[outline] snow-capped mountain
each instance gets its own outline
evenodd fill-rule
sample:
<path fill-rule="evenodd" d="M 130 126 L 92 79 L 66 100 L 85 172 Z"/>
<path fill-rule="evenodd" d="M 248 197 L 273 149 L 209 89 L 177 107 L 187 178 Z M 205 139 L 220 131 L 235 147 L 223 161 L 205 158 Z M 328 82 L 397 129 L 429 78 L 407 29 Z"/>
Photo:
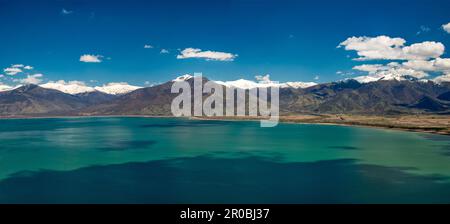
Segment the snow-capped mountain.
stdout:
<path fill-rule="evenodd" d="M 219 84 L 231 88 L 250 89 L 259 87 L 263 87 L 267 88 L 269 87 L 290 88 L 305 88 L 317 85 L 317 83 L 311 82 L 290 82 L 280 83 L 271 81 L 268 79 L 264 81 L 257 82 L 249 80 L 241 79 L 237 79 L 239 80 L 229 81 L 213 81 Z M 180 76 L 172 80 L 173 82 L 182 81 L 186 81 L 194 77 L 194 76 L 187 74 L 186 75 Z"/>
<path fill-rule="evenodd" d="M 306 88 L 317 85 L 317 83 L 313 82 L 286 82 L 285 84 L 284 82 L 281 88 L 287 88 L 289 87 L 297 89 L 298 88 Z"/>
<path fill-rule="evenodd" d="M 126 83 L 109 83 L 105 85 L 101 86 L 92 87 L 88 86 L 83 82 L 79 81 L 73 81 L 65 82 L 64 80 L 60 80 L 55 82 L 49 82 L 45 84 L 40 85 L 41 87 L 49 89 L 53 89 L 58 90 L 65 93 L 74 95 L 83 93 L 87 93 L 97 91 L 112 95 L 118 95 L 127 93 L 135 90 L 141 88 L 137 86 L 133 86 Z"/>
<path fill-rule="evenodd" d="M 49 89 L 53 89 L 58 90 L 65 93 L 72 94 L 77 94 L 96 91 L 93 87 L 86 86 L 83 82 L 77 81 L 72 81 L 66 82 L 63 80 L 58 80 L 60 81 L 53 82 L 49 82 L 45 84 L 40 85 L 41 87 Z"/>
<path fill-rule="evenodd" d="M 4 91 L 8 91 L 13 89 L 15 88 L 7 85 L 1 84 L 0 85 L 0 92 Z"/>
<path fill-rule="evenodd" d="M 125 94 L 138 89 L 142 88 L 142 87 L 130 85 L 128 83 L 122 82 L 118 82 L 120 83 L 109 83 L 100 87 L 101 86 L 97 86 L 93 88 L 96 90 L 105 93 L 113 95 L 116 95 Z"/>
<path fill-rule="evenodd" d="M 379 81 L 383 80 L 387 80 L 406 81 L 419 81 L 424 82 L 431 81 L 433 80 L 424 79 L 420 79 L 413 76 L 389 73 L 390 74 L 375 76 L 360 76 L 353 78 L 351 78 L 361 83 L 366 83 Z"/>
<path fill-rule="evenodd" d="M 263 82 L 258 82 L 242 79 L 238 79 L 240 80 L 230 81 L 215 81 L 216 83 L 229 87 L 245 89 L 249 89 L 261 87 L 266 88 L 270 87 L 289 88 L 305 88 L 317 85 L 317 83 L 311 82 L 291 82 L 279 83 L 271 81 Z"/>
<path fill-rule="evenodd" d="M 282 112 L 288 114 L 299 113 L 347 113 L 387 114 L 394 113 L 450 113 L 450 101 L 447 97 L 450 93 L 450 84 L 443 83 L 439 85 L 432 81 L 423 82 L 415 77 L 401 76 L 402 79 L 411 80 L 399 82 L 392 79 L 399 77 L 387 76 L 386 81 L 378 81 L 367 84 L 362 84 L 352 79 L 340 82 L 324 83 L 297 91 L 293 91 L 292 88 L 303 88 L 314 84 L 297 82 L 275 83 L 267 79 L 260 82 L 255 82 L 243 79 L 229 82 L 217 82 L 230 86 L 247 89 L 262 86 L 272 86 L 276 85 L 285 88 L 289 87 L 288 91 L 280 91 L 280 103 Z M 171 116 L 171 104 L 173 99 L 177 94 L 170 94 L 173 82 L 167 82 L 156 86 L 143 88 L 118 97 L 109 94 L 120 94 L 139 88 L 125 83 L 114 83 L 99 87 L 89 87 L 80 82 L 54 82 L 43 87 L 31 84 L 25 85 L 6 92 L 0 93 L 0 115 L 61 114 L 71 115 L 75 114 L 88 115 L 164 115 Z M 188 80 L 193 77 L 183 76 Z"/>

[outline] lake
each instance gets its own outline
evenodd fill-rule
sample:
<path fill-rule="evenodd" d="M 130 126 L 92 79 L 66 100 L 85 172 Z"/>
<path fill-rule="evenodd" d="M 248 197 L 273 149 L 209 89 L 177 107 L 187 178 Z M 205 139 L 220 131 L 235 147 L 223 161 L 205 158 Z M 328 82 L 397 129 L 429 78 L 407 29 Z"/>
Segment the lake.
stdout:
<path fill-rule="evenodd" d="M 450 136 L 358 127 L 304 124 L 281 124 L 273 128 L 260 128 L 259 122 L 247 121 L 211 121 L 170 118 L 108 117 L 81 118 L 0 119 L 0 203 L 450 203 Z"/>

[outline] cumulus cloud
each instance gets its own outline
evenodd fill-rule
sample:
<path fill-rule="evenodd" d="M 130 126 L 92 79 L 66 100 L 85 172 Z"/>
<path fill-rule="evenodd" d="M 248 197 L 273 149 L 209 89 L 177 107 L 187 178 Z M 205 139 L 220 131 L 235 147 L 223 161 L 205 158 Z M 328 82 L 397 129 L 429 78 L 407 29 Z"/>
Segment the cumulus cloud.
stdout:
<path fill-rule="evenodd" d="M 443 80 L 447 78 L 446 75 L 450 74 L 450 58 L 439 58 L 445 52 L 445 47 L 441 42 L 427 41 L 409 45 L 405 45 L 406 41 L 402 38 L 393 38 L 386 36 L 380 36 L 376 37 L 352 37 L 339 44 L 338 48 L 343 47 L 347 50 L 354 50 L 359 57 L 355 59 L 360 61 L 377 60 L 394 60 L 386 64 L 365 64 L 354 66 L 353 70 L 367 72 L 368 75 L 356 77 L 355 79 L 361 82 L 369 82 L 383 79 L 386 80 L 390 79 L 401 80 L 413 78 L 418 79 L 423 79 L 427 77 L 431 74 L 435 74 L 442 75 L 432 80 Z"/>
<path fill-rule="evenodd" d="M 367 64 L 359 65 L 352 68 L 355 70 L 363 71 L 369 74 L 364 76 L 359 76 L 353 79 L 363 83 L 381 80 L 403 80 L 408 78 L 421 79 L 428 77 L 430 75 L 422 68 L 427 68 L 428 64 L 417 61 L 410 61 L 406 63 L 391 62 L 385 65 L 379 64 Z"/>
<path fill-rule="evenodd" d="M 353 69 L 356 70 L 362 71 L 370 73 L 373 73 L 386 68 L 386 66 L 381 64 L 364 64 L 362 65 L 354 66 Z"/>
<path fill-rule="evenodd" d="M 167 54 L 170 52 L 166 49 L 161 49 L 160 53 L 163 54 Z"/>
<path fill-rule="evenodd" d="M 15 67 L 8 67 L 10 68 L 6 68 L 3 70 L 5 74 L 10 75 L 15 75 L 22 72 L 22 69 Z"/>
<path fill-rule="evenodd" d="M 428 41 L 413 44 L 409 46 L 405 46 L 406 41 L 402 38 L 393 38 L 382 35 L 384 36 L 372 37 L 351 37 L 339 44 L 338 48 L 344 47 L 345 50 L 351 50 L 355 51 L 359 57 L 353 60 L 358 60 L 362 61 L 369 60 L 426 60 L 439 57 L 445 52 L 445 47 L 441 42 Z"/>
<path fill-rule="evenodd" d="M 81 62 L 92 63 L 98 63 L 102 62 L 101 58 L 104 56 L 99 55 L 95 55 L 85 54 L 79 57 L 81 58 L 79 59 Z"/>
<path fill-rule="evenodd" d="M 448 74 L 447 74 L 435 77 L 433 80 L 435 82 L 439 83 L 446 82 L 450 82 L 450 73 Z"/>
<path fill-rule="evenodd" d="M 10 67 L 15 68 L 21 68 L 25 66 L 22 64 L 15 64 Z"/>
<path fill-rule="evenodd" d="M 368 73 L 368 76 L 363 76 L 357 77 L 357 79 L 364 80 L 368 80 L 375 81 L 381 79 L 400 79 L 407 76 L 412 77 L 419 79 L 425 78 L 429 76 L 428 72 L 436 73 L 442 75 L 432 80 L 443 80 L 449 77 L 444 76 L 450 74 L 450 58 L 438 58 L 431 60 L 412 60 L 401 63 L 396 62 L 392 62 L 385 65 L 379 64 L 365 64 L 352 67 L 355 70 L 363 71 Z"/>
<path fill-rule="evenodd" d="M 426 71 L 439 72 L 446 73 L 450 71 L 450 59 L 448 58 L 438 58 L 431 60 L 427 61 L 421 60 L 415 60 L 404 62 L 403 65 L 404 67 L 417 70 Z"/>
<path fill-rule="evenodd" d="M 265 83 L 269 83 L 271 82 L 270 77 L 270 75 L 268 74 L 264 75 L 257 75 L 254 77 L 258 82 Z"/>
<path fill-rule="evenodd" d="M 450 33 L 450 22 L 446 24 L 443 24 L 442 27 L 447 33 Z"/>
<path fill-rule="evenodd" d="M 144 46 L 145 49 L 150 49 L 154 48 L 152 45 L 146 44 Z"/>
<path fill-rule="evenodd" d="M 27 75 L 27 77 L 23 79 L 16 79 L 13 81 L 20 82 L 22 84 L 34 84 L 36 85 L 42 82 L 42 80 L 43 74 L 34 74 L 32 75 Z"/>
<path fill-rule="evenodd" d="M 201 58 L 206 60 L 223 61 L 233 61 L 237 56 L 236 54 L 214 51 L 202 51 L 201 49 L 193 48 L 187 48 L 183 50 L 182 50 L 178 56 L 177 54 L 177 59 L 197 58 Z"/>
<path fill-rule="evenodd" d="M 408 61 L 403 63 L 403 65 L 405 68 L 417 70 L 424 71 L 434 71 L 435 69 L 433 60 L 429 61 L 421 60 L 411 60 L 413 61 Z"/>
<path fill-rule="evenodd" d="M 35 68 L 33 67 L 28 65 L 23 67 L 23 68 L 27 70 L 31 70 Z"/>

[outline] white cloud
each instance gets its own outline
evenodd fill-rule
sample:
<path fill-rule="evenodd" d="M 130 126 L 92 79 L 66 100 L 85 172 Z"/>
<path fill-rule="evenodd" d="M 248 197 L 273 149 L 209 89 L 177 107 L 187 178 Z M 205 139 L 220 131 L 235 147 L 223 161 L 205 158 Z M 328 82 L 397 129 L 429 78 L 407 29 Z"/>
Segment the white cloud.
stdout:
<path fill-rule="evenodd" d="M 314 78 L 314 80 L 319 80 L 320 78 L 317 74 Z"/>
<path fill-rule="evenodd" d="M 63 8 L 61 11 L 62 14 L 65 15 L 72 14 L 73 12 L 74 11 L 67 10 Z"/>
<path fill-rule="evenodd" d="M 370 73 L 373 73 L 386 68 L 386 66 L 381 64 L 364 64 L 362 65 L 354 66 L 353 69 L 356 70 L 362 71 Z"/>
<path fill-rule="evenodd" d="M 270 77 L 270 75 L 268 74 L 264 75 L 256 75 L 255 78 L 258 82 L 265 83 L 269 83 L 271 82 Z"/>
<path fill-rule="evenodd" d="M 446 71 L 444 72 L 450 71 L 450 58 L 438 58 L 434 60 L 434 64 L 437 69 L 437 70 Z"/>
<path fill-rule="evenodd" d="M 92 63 L 98 63 L 102 62 L 101 58 L 104 56 L 98 55 L 94 55 L 86 54 L 79 57 L 81 58 L 79 59 L 81 62 Z"/>
<path fill-rule="evenodd" d="M 421 60 L 411 60 L 413 61 L 409 61 L 402 63 L 404 67 L 411 69 L 423 71 L 435 71 L 434 60 L 429 61 Z"/>
<path fill-rule="evenodd" d="M 450 22 L 446 24 L 443 24 L 442 27 L 447 33 L 450 33 Z"/>
<path fill-rule="evenodd" d="M 27 75 L 27 77 L 23 79 L 16 79 L 13 81 L 20 82 L 22 84 L 34 84 L 36 85 L 42 82 L 42 79 L 43 75 L 41 74 L 36 74 L 32 75 Z"/>
<path fill-rule="evenodd" d="M 145 44 L 144 47 L 146 49 L 150 49 L 155 48 L 151 45 Z"/>
<path fill-rule="evenodd" d="M 23 68 L 27 70 L 31 70 L 35 68 L 33 67 L 28 65 L 23 67 Z"/>
<path fill-rule="evenodd" d="M 426 60 L 439 57 L 444 53 L 445 47 L 442 43 L 439 42 L 427 41 L 420 43 L 413 44 L 409 46 L 405 46 L 406 41 L 402 38 L 392 38 L 387 36 L 369 37 L 362 36 L 364 37 L 351 37 L 339 44 L 337 48 L 343 47 L 347 50 L 352 50 L 356 51 L 359 57 L 354 60 Z"/>
<path fill-rule="evenodd" d="M 379 36 L 377 37 L 352 37 L 339 44 L 338 48 L 343 47 L 347 50 L 352 50 L 356 51 L 359 58 L 354 59 L 363 61 L 370 60 L 400 60 L 404 62 L 392 62 L 385 64 L 365 64 L 354 66 L 353 69 L 360 71 L 367 72 L 368 75 L 356 77 L 356 80 L 362 82 L 370 82 L 380 80 L 404 80 L 412 78 L 423 79 L 429 76 L 428 72 L 443 74 L 450 74 L 450 58 L 439 58 L 445 52 L 445 47 L 441 42 L 428 41 L 412 44 L 408 46 L 405 45 L 406 41 L 401 38 L 393 38 L 386 36 Z M 446 76 L 441 76 L 434 80 L 442 80 Z"/>
<path fill-rule="evenodd" d="M 223 52 L 211 51 L 202 51 L 201 49 L 191 48 L 187 48 L 183 50 L 182 50 L 178 56 L 177 54 L 177 59 L 197 58 L 201 58 L 206 60 L 225 61 L 232 61 L 238 56 L 235 54 Z"/>
<path fill-rule="evenodd" d="M 15 68 L 21 68 L 25 66 L 22 64 L 15 64 L 10 67 Z"/>
<path fill-rule="evenodd" d="M 404 62 L 403 65 L 404 67 L 417 70 L 424 71 L 432 71 L 437 72 L 448 73 L 450 70 L 450 58 L 435 58 L 437 59 L 427 61 L 421 60 L 415 60 Z"/>
<path fill-rule="evenodd" d="M 422 79 L 427 77 L 429 75 L 423 70 L 419 70 L 416 68 L 423 68 L 427 66 L 426 64 L 418 61 L 414 61 L 416 62 L 410 63 L 405 65 L 405 63 L 401 64 L 396 62 L 392 62 L 385 65 L 377 64 L 365 64 L 353 67 L 354 70 L 364 71 L 368 73 L 368 75 L 355 77 L 354 79 L 362 83 L 371 82 L 381 80 L 404 80 L 410 77 L 417 79 Z"/>
<path fill-rule="evenodd" d="M 166 49 L 161 49 L 160 53 L 163 54 L 167 54 L 170 52 Z"/>
<path fill-rule="evenodd" d="M 425 59 L 436 58 L 440 56 L 444 53 L 445 49 L 445 47 L 442 43 L 438 42 L 430 41 L 425 41 L 425 42 L 413 44 L 409 46 L 404 47 L 402 50 L 404 54 L 404 59 L 409 60 L 416 60 Z"/>
<path fill-rule="evenodd" d="M 5 74 L 10 75 L 15 75 L 22 72 L 22 69 L 14 67 L 8 67 L 10 68 L 6 68 L 3 70 Z"/>
<path fill-rule="evenodd" d="M 448 82 L 450 82 L 450 73 L 448 74 L 442 75 L 434 78 L 433 81 L 437 83 Z"/>
<path fill-rule="evenodd" d="M 150 87 L 161 84 L 162 83 L 154 82 L 146 81 L 145 80 L 144 85 Z"/>

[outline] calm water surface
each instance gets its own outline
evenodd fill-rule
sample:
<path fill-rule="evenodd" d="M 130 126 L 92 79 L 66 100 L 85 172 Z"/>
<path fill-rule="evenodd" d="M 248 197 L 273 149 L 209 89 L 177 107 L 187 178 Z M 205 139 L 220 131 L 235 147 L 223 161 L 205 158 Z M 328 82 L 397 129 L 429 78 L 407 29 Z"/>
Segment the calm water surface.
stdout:
<path fill-rule="evenodd" d="M 324 125 L 281 124 L 274 128 L 259 128 L 259 122 L 208 121 L 162 118 L 57 118 L 51 119 L 12 119 L 0 120 L 0 203 L 418 203 L 450 203 L 450 137 L 446 136 L 367 128 Z"/>

